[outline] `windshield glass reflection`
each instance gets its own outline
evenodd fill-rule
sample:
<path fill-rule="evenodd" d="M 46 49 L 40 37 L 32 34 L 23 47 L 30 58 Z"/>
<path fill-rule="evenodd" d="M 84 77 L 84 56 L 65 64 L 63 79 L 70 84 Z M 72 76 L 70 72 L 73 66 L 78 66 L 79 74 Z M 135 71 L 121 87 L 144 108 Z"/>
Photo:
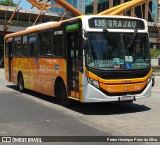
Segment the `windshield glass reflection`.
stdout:
<path fill-rule="evenodd" d="M 99 69 L 138 69 L 145 68 L 149 66 L 150 66 L 150 60 L 149 49 L 148 38 L 147 34 L 139 34 L 138 32 L 132 41 L 130 40 L 133 39 L 133 33 L 127 34 L 123 33 L 90 33 L 92 32 L 88 33 L 88 48 L 86 51 L 86 58 L 87 66 Z"/>

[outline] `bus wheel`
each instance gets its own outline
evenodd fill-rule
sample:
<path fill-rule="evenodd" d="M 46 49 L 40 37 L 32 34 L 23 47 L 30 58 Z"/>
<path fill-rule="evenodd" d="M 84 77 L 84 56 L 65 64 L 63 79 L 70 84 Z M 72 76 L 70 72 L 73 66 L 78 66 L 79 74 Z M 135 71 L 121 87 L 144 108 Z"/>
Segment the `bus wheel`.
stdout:
<path fill-rule="evenodd" d="M 22 74 L 19 74 L 18 79 L 18 84 L 19 90 L 20 92 L 24 92 L 24 82 Z"/>
<path fill-rule="evenodd" d="M 57 96 L 59 101 L 62 106 L 69 106 L 70 102 L 70 101 L 67 97 L 67 93 L 65 85 L 63 81 L 59 81 L 58 86 L 58 96 Z"/>

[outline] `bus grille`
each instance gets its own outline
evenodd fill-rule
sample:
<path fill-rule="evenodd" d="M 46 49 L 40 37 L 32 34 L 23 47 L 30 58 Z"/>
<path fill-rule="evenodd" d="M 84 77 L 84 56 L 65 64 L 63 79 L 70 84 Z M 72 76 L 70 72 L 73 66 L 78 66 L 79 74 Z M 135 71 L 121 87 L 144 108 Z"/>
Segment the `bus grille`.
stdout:
<path fill-rule="evenodd" d="M 106 74 L 108 75 L 102 75 L 101 78 L 106 79 L 114 79 L 112 80 L 117 79 L 128 79 L 137 78 L 141 78 L 145 77 L 148 73 L 149 72 L 138 72 L 130 73 L 132 72 L 128 73 L 124 72 L 126 73 L 120 73 L 116 72 L 118 73 Z"/>
<path fill-rule="evenodd" d="M 136 70 L 106 70 L 108 71 L 104 70 L 99 70 L 91 68 L 87 68 L 89 71 L 93 73 L 99 77 L 103 79 L 113 80 L 122 79 L 128 79 L 141 78 L 145 77 L 150 72 L 151 68 L 152 67 L 148 67 L 148 68 Z"/>

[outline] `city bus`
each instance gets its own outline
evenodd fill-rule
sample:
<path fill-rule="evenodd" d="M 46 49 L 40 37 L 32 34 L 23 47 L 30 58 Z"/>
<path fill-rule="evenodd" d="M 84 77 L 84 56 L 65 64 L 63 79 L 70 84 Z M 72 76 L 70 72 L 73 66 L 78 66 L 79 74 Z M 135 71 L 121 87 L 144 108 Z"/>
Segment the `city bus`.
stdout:
<path fill-rule="evenodd" d="M 149 39 L 147 23 L 145 20 L 133 17 L 121 16 L 101 16 L 90 15 L 86 16 L 80 16 L 57 22 L 49 22 L 29 27 L 25 30 L 6 35 L 5 38 L 5 60 L 4 64 L 5 68 L 5 78 L 10 82 L 17 84 L 21 93 L 25 90 L 32 90 L 46 95 L 55 97 L 60 103 L 65 106 L 69 104 L 72 99 L 83 103 L 98 102 L 132 102 L 138 99 L 152 96 L 151 95 L 152 80 L 151 78 L 152 74 L 149 44 Z"/>

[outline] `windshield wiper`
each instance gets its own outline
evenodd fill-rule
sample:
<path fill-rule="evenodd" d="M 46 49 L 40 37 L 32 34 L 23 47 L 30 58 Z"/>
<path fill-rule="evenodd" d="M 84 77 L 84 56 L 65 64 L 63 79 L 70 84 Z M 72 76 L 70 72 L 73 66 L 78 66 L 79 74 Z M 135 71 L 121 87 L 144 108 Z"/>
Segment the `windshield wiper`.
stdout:
<path fill-rule="evenodd" d="M 108 38 L 109 31 L 107 29 L 103 29 L 103 32 L 107 34 L 105 35 L 109 43 L 109 44 L 113 44 L 112 43 L 109 37 Z"/>
<path fill-rule="evenodd" d="M 135 39 L 138 31 L 136 28 L 134 31 L 134 33 L 130 41 L 127 46 L 127 50 L 130 46 L 131 48 L 131 46 Z"/>

